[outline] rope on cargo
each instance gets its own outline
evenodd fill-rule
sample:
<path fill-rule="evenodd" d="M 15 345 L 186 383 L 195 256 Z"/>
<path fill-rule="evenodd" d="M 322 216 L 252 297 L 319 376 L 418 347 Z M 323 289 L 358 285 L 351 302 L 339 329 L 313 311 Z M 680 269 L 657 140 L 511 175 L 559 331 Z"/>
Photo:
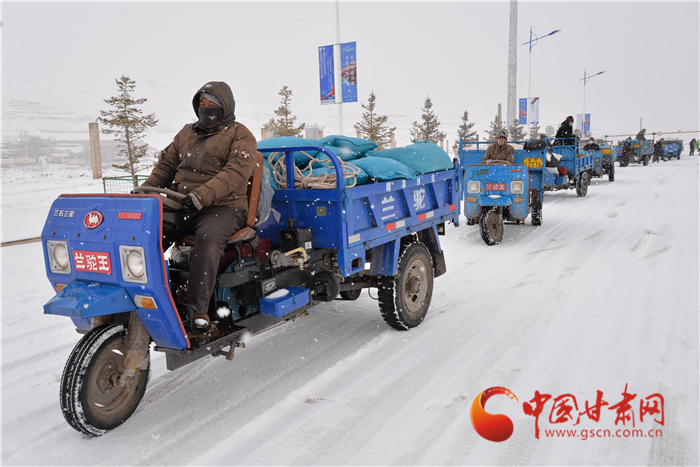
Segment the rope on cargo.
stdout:
<path fill-rule="evenodd" d="M 335 189 L 337 186 L 337 177 L 335 172 L 325 173 L 319 176 L 314 176 L 312 172 L 313 163 L 316 162 L 328 168 L 334 168 L 332 161 L 329 159 L 318 159 L 303 151 L 298 151 L 311 159 L 305 170 L 310 171 L 306 176 L 295 164 L 294 173 L 295 187 L 303 189 Z M 273 175 L 277 183 L 281 189 L 287 189 L 286 168 L 285 157 L 278 157 L 276 161 L 271 164 Z M 350 163 L 341 160 L 343 171 L 343 175 L 346 180 L 346 187 L 351 188 L 355 186 L 357 182 L 356 177 L 361 171 L 358 167 Z M 284 154 L 280 152 L 276 152 L 268 155 L 268 161 L 272 160 L 276 154 Z"/>

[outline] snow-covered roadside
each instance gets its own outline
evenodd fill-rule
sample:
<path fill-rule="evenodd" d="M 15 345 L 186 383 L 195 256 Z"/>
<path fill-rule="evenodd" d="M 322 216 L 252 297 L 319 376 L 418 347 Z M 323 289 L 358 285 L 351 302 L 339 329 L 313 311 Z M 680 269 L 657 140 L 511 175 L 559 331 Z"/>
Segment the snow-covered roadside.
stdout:
<path fill-rule="evenodd" d="M 58 387 L 65 360 L 78 338 L 68 319 L 41 315 L 41 306 L 54 294 L 44 276 L 40 243 L 3 248 L 2 380 L 3 422 L 2 460 L 5 465 L 676 465 L 698 465 L 698 260 L 699 254 L 698 157 L 677 161 L 618 169 L 615 183 L 595 178 L 585 198 L 578 198 L 573 191 L 546 194 L 542 227 L 507 225 L 502 245 L 485 246 L 475 226 L 449 227 L 441 242 L 447 254 L 448 274 L 436 279 L 432 307 L 425 322 L 409 332 L 395 332 L 382 322 L 376 303 L 365 292 L 357 302 L 337 301 L 311 309 L 310 316 L 250 339 L 231 362 L 208 358 L 174 372 L 167 372 L 162 354 L 153 353 L 150 385 L 138 412 L 123 426 L 98 439 L 86 439 L 64 422 L 58 404 Z M 38 236 L 50 203 L 57 193 L 103 191 L 90 180 L 75 182 L 16 183 L 23 192 L 8 199 L 3 181 L 3 218 L 10 211 L 19 220 L 18 235 Z M 536 391 L 553 395 L 573 394 L 581 412 L 599 389 L 608 405 L 597 423 L 585 418 L 579 423 L 549 424 L 550 401 L 539 421 L 540 439 L 534 437 L 534 419 L 522 413 L 522 404 L 532 399 Z M 470 425 L 469 406 L 478 393 L 492 386 L 506 386 L 520 398 L 517 408 L 506 397 L 489 400 L 488 411 L 509 415 L 515 426 L 513 437 L 500 444 L 481 439 Z M 632 403 L 637 428 L 662 428 L 661 438 L 548 438 L 543 431 L 550 428 L 616 430 L 614 409 L 626 385 L 636 397 Z M 664 395 L 665 425 L 659 426 L 649 414 L 640 422 L 639 400 L 655 393 Z M 3 221 L 3 242 L 9 226 Z"/>

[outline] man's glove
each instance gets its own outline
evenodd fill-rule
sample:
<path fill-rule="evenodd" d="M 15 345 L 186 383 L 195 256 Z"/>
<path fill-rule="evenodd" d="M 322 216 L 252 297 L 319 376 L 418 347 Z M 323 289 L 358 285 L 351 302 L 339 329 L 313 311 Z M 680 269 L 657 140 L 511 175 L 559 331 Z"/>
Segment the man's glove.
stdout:
<path fill-rule="evenodd" d="M 192 194 L 188 194 L 181 202 L 183 206 L 191 211 L 197 211 L 202 209 L 202 205 L 196 197 L 196 196 Z"/>

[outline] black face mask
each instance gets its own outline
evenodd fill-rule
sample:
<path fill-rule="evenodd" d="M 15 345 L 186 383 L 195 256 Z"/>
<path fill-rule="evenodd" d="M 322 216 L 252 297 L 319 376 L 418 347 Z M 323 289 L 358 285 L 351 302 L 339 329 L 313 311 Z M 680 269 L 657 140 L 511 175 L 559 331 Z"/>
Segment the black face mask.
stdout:
<path fill-rule="evenodd" d="M 198 112 L 199 120 L 202 125 L 207 128 L 211 128 L 217 126 L 221 122 L 222 118 L 223 110 L 219 107 L 199 107 Z"/>

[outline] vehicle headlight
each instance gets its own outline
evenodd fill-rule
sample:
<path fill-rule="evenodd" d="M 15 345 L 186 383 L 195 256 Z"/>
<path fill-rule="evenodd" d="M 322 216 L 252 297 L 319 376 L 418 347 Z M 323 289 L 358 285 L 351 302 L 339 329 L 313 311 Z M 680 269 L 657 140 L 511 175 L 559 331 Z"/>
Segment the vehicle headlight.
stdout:
<path fill-rule="evenodd" d="M 512 180 L 510 186 L 510 190 L 512 194 L 523 194 L 524 190 L 524 181 L 522 180 Z"/>
<path fill-rule="evenodd" d="M 478 181 L 469 181 L 468 184 L 468 193 L 479 193 L 480 191 L 480 182 Z"/>
<path fill-rule="evenodd" d="M 119 246 L 123 280 L 129 282 L 148 283 L 145 255 L 143 247 L 129 246 Z"/>
<path fill-rule="evenodd" d="M 70 274 L 71 272 L 69 251 L 66 241 L 47 241 L 47 246 L 48 254 L 51 266 L 51 272 L 63 274 Z"/>
<path fill-rule="evenodd" d="M 127 267 L 133 276 L 139 277 L 143 276 L 145 270 L 145 266 L 142 254 L 137 251 L 132 251 L 127 254 Z"/>

